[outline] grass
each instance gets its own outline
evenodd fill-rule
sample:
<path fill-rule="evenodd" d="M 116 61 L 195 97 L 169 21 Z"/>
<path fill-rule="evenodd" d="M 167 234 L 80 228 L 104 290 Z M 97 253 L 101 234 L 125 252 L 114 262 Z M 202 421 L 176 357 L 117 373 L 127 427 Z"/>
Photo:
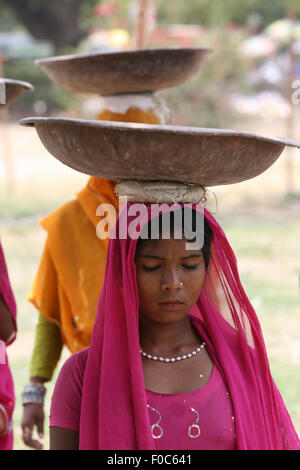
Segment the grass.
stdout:
<path fill-rule="evenodd" d="M 300 434 L 300 405 L 299 401 L 300 379 L 299 368 L 300 356 L 299 287 L 300 261 L 300 197 L 285 197 L 283 177 L 284 162 L 280 162 L 264 175 L 251 181 L 229 187 L 212 188 L 217 197 L 218 207 L 216 217 L 221 224 L 237 256 L 240 273 L 244 287 L 258 314 L 264 334 L 273 376 L 288 408 L 296 429 Z M 14 154 L 17 171 L 15 192 L 8 196 L 0 176 L 0 233 L 18 306 L 18 339 L 8 350 L 9 360 L 15 383 L 16 405 L 14 416 L 15 436 L 15 450 L 27 449 L 20 439 L 20 428 L 22 409 L 20 398 L 22 389 L 28 380 L 28 370 L 33 344 L 37 312 L 26 299 L 37 269 L 46 237 L 44 230 L 38 224 L 38 217 L 53 210 L 68 200 L 83 187 L 87 178 L 67 169 L 50 157 L 35 138 L 26 134 L 32 130 L 17 129 L 19 138 L 14 141 Z M 69 354 L 65 351 L 46 394 L 45 448 L 48 448 L 48 432 L 47 425 L 51 394 L 59 368 Z M 299 175 L 300 167 L 298 163 L 296 169 Z"/>
<path fill-rule="evenodd" d="M 22 196 L 15 197 L 7 196 L 1 196 L 0 217 L 1 219 L 22 218 L 27 218 L 32 216 L 36 217 L 38 213 L 42 215 L 50 212 L 60 205 L 61 201 L 59 198 L 56 200 L 49 200 L 49 198 L 37 198 L 35 197 L 26 199 Z"/>
<path fill-rule="evenodd" d="M 245 209 L 241 221 L 236 213 L 222 212 L 218 218 L 221 222 L 239 261 L 240 272 L 243 284 L 248 295 L 256 309 L 261 322 L 270 359 L 272 373 L 285 401 L 297 430 L 300 431 L 300 407 L 298 398 L 300 382 L 299 371 L 300 354 L 296 355 L 300 337 L 299 312 L 299 287 L 297 282 L 299 270 L 300 246 L 295 241 L 296 234 L 300 232 L 300 222 L 296 220 L 288 220 L 284 228 L 276 221 L 264 223 L 258 227 L 256 217 Z M 9 350 L 10 363 L 15 383 L 17 401 L 14 417 L 16 431 L 15 436 L 15 449 L 25 449 L 19 435 L 22 410 L 20 402 L 20 394 L 28 379 L 28 367 L 33 346 L 35 324 L 37 320 L 37 312 L 25 299 L 34 277 L 45 240 L 45 233 L 38 225 L 36 220 L 27 221 L 17 220 L 14 222 L 4 222 L 0 225 L 1 235 L 18 304 L 19 314 L 18 318 L 19 328 L 18 340 Z M 48 386 L 46 402 L 46 416 L 48 416 L 51 394 L 59 368 L 58 366 L 54 378 Z M 45 447 L 48 447 L 48 432 L 46 423 Z M 60 365 L 69 353 L 65 351 Z"/>

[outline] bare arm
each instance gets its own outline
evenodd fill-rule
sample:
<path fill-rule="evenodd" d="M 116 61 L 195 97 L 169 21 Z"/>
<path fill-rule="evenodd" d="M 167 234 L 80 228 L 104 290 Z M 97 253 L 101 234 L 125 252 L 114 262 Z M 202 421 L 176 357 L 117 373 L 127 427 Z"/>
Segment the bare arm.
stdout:
<path fill-rule="evenodd" d="M 60 357 L 63 345 L 59 329 L 57 325 L 46 319 L 43 315 L 39 314 L 39 320 L 35 332 L 35 342 L 30 365 L 30 379 L 29 383 L 35 385 L 44 384 L 51 379 L 54 370 Z M 37 449 L 43 449 L 43 444 L 38 440 L 33 438 L 33 434 L 36 429 L 41 440 L 43 438 L 44 430 L 44 408 L 42 403 L 28 403 L 23 406 L 23 413 L 21 425 L 22 429 L 22 437 L 25 444 L 29 447 Z"/>
<path fill-rule="evenodd" d="M 14 332 L 15 327 L 14 326 L 14 321 L 12 316 L 10 312 L 1 295 L 0 293 L 0 339 L 1 339 L 5 342 L 6 342 L 10 339 Z"/>
<path fill-rule="evenodd" d="M 43 450 L 43 444 L 38 440 L 33 438 L 33 433 L 35 425 L 36 426 L 39 438 L 42 439 L 44 435 L 44 409 L 43 404 L 39 403 L 28 403 L 23 406 L 23 414 L 21 423 L 22 433 L 22 438 L 24 443 L 29 447 L 39 450 Z M 35 385 L 42 385 L 49 379 L 41 378 L 30 378 L 30 384 Z"/>
<path fill-rule="evenodd" d="M 50 450 L 79 450 L 79 432 L 68 429 L 57 427 L 50 427 Z"/>

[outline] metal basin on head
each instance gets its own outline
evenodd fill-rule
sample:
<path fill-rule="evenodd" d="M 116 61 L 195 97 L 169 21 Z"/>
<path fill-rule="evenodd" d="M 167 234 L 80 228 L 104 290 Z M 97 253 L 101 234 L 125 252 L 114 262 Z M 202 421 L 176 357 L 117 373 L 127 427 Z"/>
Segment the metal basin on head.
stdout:
<path fill-rule="evenodd" d="M 0 78 L 0 87 L 3 87 L 3 89 L 0 89 L 0 98 L 1 96 L 0 105 L 0 110 L 12 104 L 21 94 L 25 90 L 33 91 L 34 87 L 30 83 L 11 79 L 4 78 Z"/>
<path fill-rule="evenodd" d="M 20 124 L 26 126 L 34 126 L 44 146 L 54 157 L 66 165 L 82 173 L 114 181 L 127 180 L 154 181 L 172 181 L 201 184 L 205 187 L 238 183 L 255 177 L 266 171 L 278 158 L 286 146 L 300 147 L 300 143 L 285 139 L 267 137 L 252 133 L 221 129 L 125 123 L 57 118 L 32 118 L 21 119 Z"/>
<path fill-rule="evenodd" d="M 103 95 L 151 92 L 180 85 L 197 73 L 205 57 L 213 49 L 196 47 L 187 48 L 172 48 L 148 49 L 129 51 L 96 53 L 84 55 L 58 56 L 34 61 L 37 65 L 41 66 L 49 78 L 60 87 L 71 92 L 80 93 L 90 93 Z"/>

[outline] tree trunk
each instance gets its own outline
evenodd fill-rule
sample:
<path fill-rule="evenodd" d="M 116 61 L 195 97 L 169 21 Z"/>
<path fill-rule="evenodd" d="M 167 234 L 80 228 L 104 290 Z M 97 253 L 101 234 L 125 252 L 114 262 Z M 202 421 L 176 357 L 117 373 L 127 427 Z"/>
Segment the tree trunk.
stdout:
<path fill-rule="evenodd" d="M 149 10 L 150 2 L 149 0 L 139 0 L 138 3 L 138 12 L 136 28 L 135 46 L 137 49 L 141 49 L 145 48 L 147 32 L 147 18 Z"/>

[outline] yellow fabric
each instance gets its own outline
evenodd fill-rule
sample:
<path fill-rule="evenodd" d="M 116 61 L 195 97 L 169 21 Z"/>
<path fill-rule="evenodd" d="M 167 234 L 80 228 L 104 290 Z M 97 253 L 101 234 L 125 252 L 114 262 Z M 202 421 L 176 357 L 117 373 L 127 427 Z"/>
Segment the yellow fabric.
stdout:
<path fill-rule="evenodd" d="M 96 235 L 96 227 L 101 219 L 96 213 L 97 206 L 102 203 L 110 203 L 114 205 L 118 214 L 118 200 L 113 190 L 115 183 L 91 176 L 86 187 L 78 193 L 77 199 L 67 203 L 40 222 L 47 232 L 48 236 L 42 257 L 32 289 L 28 296 L 28 300 L 33 303 L 46 320 L 56 323 L 60 329 L 62 341 L 72 353 L 79 351 L 89 346 L 95 316 L 104 275 L 108 240 L 100 240 Z M 136 108 L 129 108 L 126 113 L 120 114 L 105 110 L 98 114 L 96 119 L 101 120 L 155 124 L 160 124 L 159 120 L 153 111 L 146 112 Z M 43 346 L 40 336 L 42 329 L 36 328 L 36 346 L 33 352 L 31 363 L 30 376 L 39 376 L 41 372 L 45 378 L 51 378 L 55 365 L 45 359 L 47 345 Z M 50 335 L 54 335 L 54 330 L 43 321 L 43 331 L 47 330 Z M 60 356 L 61 348 L 58 343 L 56 358 Z"/>
<path fill-rule="evenodd" d="M 118 212 L 118 200 L 113 190 L 115 183 L 97 178 L 91 177 L 86 188 L 79 192 L 76 199 L 64 205 L 59 209 L 40 221 L 48 235 L 43 255 L 33 287 L 28 298 L 47 319 L 56 323 L 60 328 L 63 341 L 72 353 L 83 349 L 89 345 L 92 330 L 105 269 L 108 240 L 100 240 L 96 235 L 96 226 L 102 218 L 96 216 L 96 210 L 99 204 L 104 203 L 113 204 Z"/>
<path fill-rule="evenodd" d="M 123 122 L 144 123 L 147 124 L 160 124 L 160 121 L 153 111 L 144 111 L 133 107 L 128 109 L 126 113 L 116 113 L 109 110 L 105 110 L 99 113 L 96 118 L 98 120 L 116 121 Z"/>

